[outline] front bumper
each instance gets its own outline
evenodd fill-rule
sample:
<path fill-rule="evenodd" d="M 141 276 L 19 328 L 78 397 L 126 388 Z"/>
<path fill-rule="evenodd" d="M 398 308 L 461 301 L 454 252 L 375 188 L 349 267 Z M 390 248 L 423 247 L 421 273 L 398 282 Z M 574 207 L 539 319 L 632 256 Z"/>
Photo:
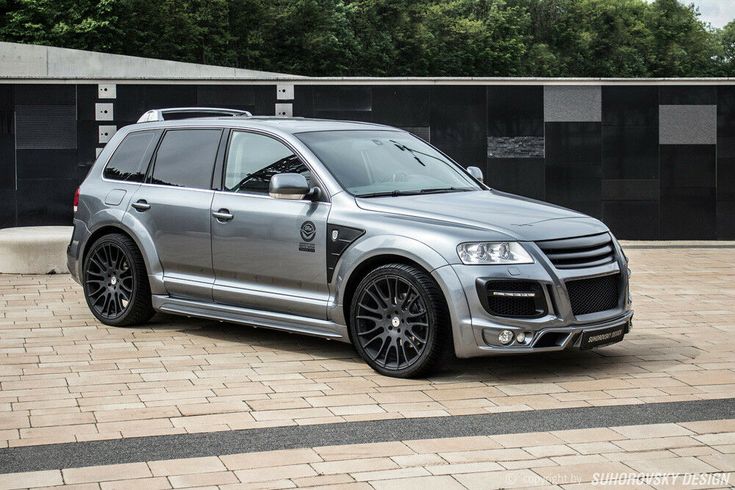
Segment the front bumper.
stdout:
<path fill-rule="evenodd" d="M 594 267 L 575 269 L 557 269 L 536 245 L 531 243 L 527 247 L 534 257 L 535 263 L 509 266 L 482 266 L 455 264 L 450 266 L 457 280 L 450 303 L 456 356 L 464 358 L 480 356 L 555 351 L 604 345 L 620 341 L 631 328 L 633 313 L 629 291 L 629 280 L 630 272 L 622 253 L 618 248 L 614 262 Z M 528 281 L 539 284 L 545 306 L 535 317 L 498 316 L 489 312 L 477 282 L 496 281 Z M 574 314 L 566 283 L 575 280 L 600 278 L 613 275 L 618 278 L 618 299 L 615 306 L 604 310 L 585 314 Z M 511 331 L 515 340 L 504 346 L 497 337 L 504 330 Z M 462 290 L 465 301 L 459 301 L 458 289 Z M 453 276 L 444 270 L 442 275 L 445 279 Z"/>

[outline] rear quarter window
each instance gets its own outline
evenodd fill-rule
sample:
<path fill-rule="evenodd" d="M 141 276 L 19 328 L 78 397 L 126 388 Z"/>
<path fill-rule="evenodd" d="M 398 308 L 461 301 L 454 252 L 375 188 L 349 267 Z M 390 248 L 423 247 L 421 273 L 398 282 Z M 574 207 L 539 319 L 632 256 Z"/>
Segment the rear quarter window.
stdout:
<path fill-rule="evenodd" d="M 210 189 L 213 170 L 222 131 L 218 129 L 179 129 L 166 131 L 155 158 L 151 181 L 154 184 L 203 189 Z"/>
<path fill-rule="evenodd" d="M 103 174 L 104 178 L 114 180 L 134 182 L 143 182 L 147 169 L 148 158 L 150 155 L 150 151 L 155 143 L 159 134 L 158 132 L 146 131 L 132 133 L 126 136 L 116 149 L 105 168 Z"/>

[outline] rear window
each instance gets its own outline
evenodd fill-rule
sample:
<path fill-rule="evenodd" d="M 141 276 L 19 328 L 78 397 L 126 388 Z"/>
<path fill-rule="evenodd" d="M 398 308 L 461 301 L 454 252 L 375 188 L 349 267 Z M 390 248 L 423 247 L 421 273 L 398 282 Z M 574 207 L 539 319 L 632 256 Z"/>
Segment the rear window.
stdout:
<path fill-rule="evenodd" d="M 143 132 L 137 132 L 129 134 L 119 145 L 105 168 L 103 174 L 105 178 L 115 180 L 135 182 L 142 182 L 145 176 L 148 161 L 146 157 L 150 155 L 149 151 L 155 143 L 157 137 L 159 133 L 148 131 Z"/>
<path fill-rule="evenodd" d="M 187 129 L 185 130 L 171 130 L 166 132 L 160 145 L 155 159 L 151 182 L 155 184 L 204 189 L 210 189 L 213 169 L 222 130 L 216 129 Z"/>

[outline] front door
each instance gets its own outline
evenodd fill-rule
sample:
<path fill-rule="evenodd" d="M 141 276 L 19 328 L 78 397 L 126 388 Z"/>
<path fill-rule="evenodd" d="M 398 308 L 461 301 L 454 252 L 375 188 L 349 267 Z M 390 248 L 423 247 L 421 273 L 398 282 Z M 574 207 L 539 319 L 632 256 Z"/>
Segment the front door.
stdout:
<path fill-rule="evenodd" d="M 211 293 L 214 277 L 211 260 L 211 231 L 210 210 L 214 192 L 211 188 L 212 173 L 222 131 L 218 129 L 176 129 L 165 132 L 154 159 L 152 172 L 146 182 L 140 186 L 131 200 L 129 213 L 147 229 L 155 244 L 156 250 L 164 272 L 164 283 L 167 290 L 173 297 L 212 301 Z"/>
<path fill-rule="evenodd" d="M 330 206 L 328 202 L 304 200 L 287 200 L 271 198 L 268 194 L 269 179 L 275 174 L 288 172 L 303 173 L 312 186 L 311 175 L 307 167 L 291 149 L 282 142 L 269 136 L 241 131 L 233 131 L 229 143 L 222 191 L 216 192 L 212 203 L 212 245 L 215 285 L 213 294 L 216 302 L 262 310 L 325 319 L 329 293 L 326 275 L 326 225 Z"/>

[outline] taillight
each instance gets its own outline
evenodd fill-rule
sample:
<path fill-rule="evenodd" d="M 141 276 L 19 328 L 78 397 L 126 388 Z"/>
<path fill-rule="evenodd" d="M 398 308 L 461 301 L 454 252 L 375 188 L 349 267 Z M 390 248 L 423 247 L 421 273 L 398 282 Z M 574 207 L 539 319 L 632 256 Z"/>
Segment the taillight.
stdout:
<path fill-rule="evenodd" d="M 78 187 L 75 192 L 73 200 L 73 208 L 75 213 L 77 212 L 79 201 L 80 192 L 80 188 Z"/>

